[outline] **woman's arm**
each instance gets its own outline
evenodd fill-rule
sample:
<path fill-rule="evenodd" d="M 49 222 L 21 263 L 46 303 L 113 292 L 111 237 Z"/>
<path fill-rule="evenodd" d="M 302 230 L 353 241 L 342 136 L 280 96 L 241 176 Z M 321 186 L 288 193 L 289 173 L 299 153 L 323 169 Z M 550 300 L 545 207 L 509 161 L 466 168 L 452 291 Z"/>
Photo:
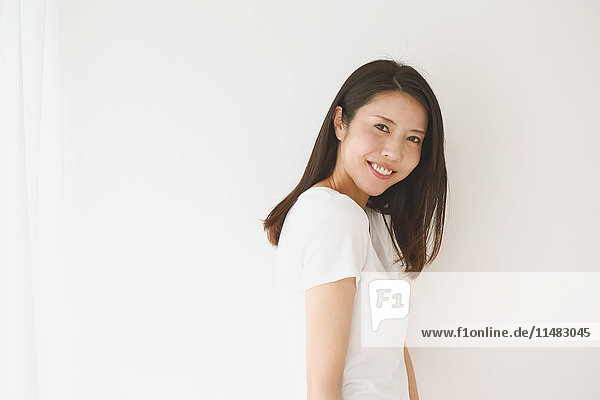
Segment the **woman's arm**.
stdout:
<path fill-rule="evenodd" d="M 409 396 L 410 400 L 419 400 L 417 386 L 413 366 L 408 349 L 405 344 L 404 349 L 404 356 L 408 379 L 409 389 Z"/>
<path fill-rule="evenodd" d="M 356 286 L 355 277 L 348 277 L 337 281 L 331 282 L 310 288 L 305 291 L 306 311 L 306 364 L 307 390 L 308 400 L 342 400 L 342 392 L 343 374 L 349 339 Z"/>

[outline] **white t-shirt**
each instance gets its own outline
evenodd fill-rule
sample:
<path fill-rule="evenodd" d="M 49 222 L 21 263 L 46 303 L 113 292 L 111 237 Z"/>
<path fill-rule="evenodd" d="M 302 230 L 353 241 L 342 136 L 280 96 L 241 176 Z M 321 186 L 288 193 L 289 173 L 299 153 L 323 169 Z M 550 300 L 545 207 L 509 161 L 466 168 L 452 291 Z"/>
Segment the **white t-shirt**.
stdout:
<path fill-rule="evenodd" d="M 307 400 L 306 375 L 306 337 L 305 290 L 318 285 L 354 276 L 359 289 L 361 272 L 404 270 L 396 265 L 390 269 L 395 253 L 381 214 L 369 208 L 363 209 L 348 196 L 328 187 L 311 187 L 300 195 L 288 213 L 282 228 L 276 255 L 277 284 L 280 328 L 284 338 L 287 363 L 289 395 L 285 398 L 296 400 Z M 349 342 L 344 371 L 342 396 L 344 400 L 409 400 L 408 384 L 403 347 L 362 347 L 360 339 L 360 303 L 357 289 L 354 305 Z M 405 338 L 407 318 L 400 322 L 398 333 Z"/>

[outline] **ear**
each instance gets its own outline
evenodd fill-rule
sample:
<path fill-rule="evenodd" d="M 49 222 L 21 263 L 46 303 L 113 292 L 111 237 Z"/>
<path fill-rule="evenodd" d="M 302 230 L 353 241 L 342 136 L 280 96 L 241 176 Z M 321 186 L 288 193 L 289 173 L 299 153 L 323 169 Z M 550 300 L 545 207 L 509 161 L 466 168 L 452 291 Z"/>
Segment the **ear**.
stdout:
<path fill-rule="evenodd" d="M 346 133 L 346 129 L 344 127 L 342 123 L 342 113 L 343 111 L 341 106 L 337 106 L 334 111 L 333 120 L 333 124 L 336 137 L 341 141 L 345 137 Z"/>

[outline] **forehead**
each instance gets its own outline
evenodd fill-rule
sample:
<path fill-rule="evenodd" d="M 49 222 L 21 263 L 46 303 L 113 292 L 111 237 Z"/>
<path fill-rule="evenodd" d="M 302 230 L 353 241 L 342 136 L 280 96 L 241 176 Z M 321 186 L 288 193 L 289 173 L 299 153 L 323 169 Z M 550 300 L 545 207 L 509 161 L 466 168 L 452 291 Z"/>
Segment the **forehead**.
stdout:
<path fill-rule="evenodd" d="M 425 109 L 420 103 L 407 93 L 399 91 L 381 93 L 377 94 L 370 102 L 359 109 L 358 114 L 366 118 L 374 118 L 372 114 L 379 114 L 391 119 L 397 124 L 415 125 L 414 128 L 425 128 L 427 123 L 427 114 Z"/>

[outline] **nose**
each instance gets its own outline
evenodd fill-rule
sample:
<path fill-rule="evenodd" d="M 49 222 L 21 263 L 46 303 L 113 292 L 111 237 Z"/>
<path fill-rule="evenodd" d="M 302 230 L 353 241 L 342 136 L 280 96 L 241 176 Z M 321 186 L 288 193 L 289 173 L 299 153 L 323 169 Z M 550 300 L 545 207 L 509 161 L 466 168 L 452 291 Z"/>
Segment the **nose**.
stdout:
<path fill-rule="evenodd" d="M 405 144 L 403 138 L 397 139 L 391 137 L 385 142 L 381 152 L 382 156 L 388 159 L 392 162 L 396 162 L 401 161 L 403 157 L 403 153 Z"/>

